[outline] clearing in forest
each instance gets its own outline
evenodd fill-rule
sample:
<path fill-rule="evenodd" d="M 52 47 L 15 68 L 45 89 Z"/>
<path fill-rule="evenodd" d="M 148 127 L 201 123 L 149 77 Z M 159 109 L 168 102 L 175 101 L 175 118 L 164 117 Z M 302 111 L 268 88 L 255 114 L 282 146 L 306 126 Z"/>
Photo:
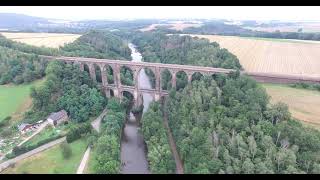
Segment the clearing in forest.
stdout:
<path fill-rule="evenodd" d="M 287 104 L 289 106 L 289 110 L 294 118 L 300 120 L 316 127 L 320 127 L 320 91 L 301 89 L 293 88 L 285 85 L 271 84 L 262 84 L 266 89 L 267 93 L 271 96 L 271 103 L 276 103 L 280 101 Z"/>
<path fill-rule="evenodd" d="M 8 116 L 12 116 L 12 119 L 15 120 L 20 119 L 26 111 L 30 108 L 32 104 L 32 100 L 30 96 L 30 91 L 32 86 L 37 86 L 41 84 L 45 80 L 39 80 L 30 84 L 24 85 L 0 85 L 0 121 L 6 117 Z"/>
<path fill-rule="evenodd" d="M 1 34 L 7 38 L 15 41 L 32 45 L 39 47 L 43 46 L 46 47 L 55 48 L 59 48 L 60 46 L 64 46 L 64 44 L 70 43 L 74 41 L 82 35 L 76 34 L 70 34 L 50 33 L 12 33 L 2 32 Z"/>
<path fill-rule="evenodd" d="M 242 66 L 246 71 L 251 72 L 273 73 L 297 75 L 308 77 L 320 77 L 320 43 L 313 41 L 304 41 L 260 38 L 250 38 L 231 36 L 205 35 L 190 35 L 202 38 L 207 38 L 211 41 L 219 43 L 222 48 L 225 48 L 237 56 Z"/>

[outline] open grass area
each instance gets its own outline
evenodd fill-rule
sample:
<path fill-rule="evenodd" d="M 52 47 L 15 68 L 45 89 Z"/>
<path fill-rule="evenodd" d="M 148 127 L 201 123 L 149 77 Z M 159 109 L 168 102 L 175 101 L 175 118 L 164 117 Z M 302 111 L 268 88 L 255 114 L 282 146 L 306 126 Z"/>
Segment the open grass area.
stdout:
<path fill-rule="evenodd" d="M 306 123 L 307 124 L 320 129 L 320 92 L 318 91 L 302 89 L 293 88 L 286 85 L 272 84 L 262 84 L 262 86 L 266 88 L 267 92 L 271 97 L 271 103 L 275 103 L 280 101 L 288 104 L 291 113 L 293 117 Z"/>
<path fill-rule="evenodd" d="M 32 100 L 30 96 L 30 91 L 32 86 L 37 86 L 44 82 L 44 78 L 43 80 L 38 80 L 30 84 L 22 85 L 0 85 L 0 121 L 6 117 L 11 115 L 13 120 L 16 120 L 22 117 L 23 113 L 30 108 L 32 104 Z"/>
<path fill-rule="evenodd" d="M 70 146 L 72 150 L 72 156 L 67 160 L 63 158 L 59 144 L 47 150 L 35 155 L 25 159 L 17 163 L 14 168 L 9 168 L 1 173 L 8 174 L 20 174 L 24 173 L 37 174 L 75 174 L 85 151 L 87 147 L 87 143 L 86 143 L 85 139 L 81 139 L 74 142 L 70 143 Z"/>

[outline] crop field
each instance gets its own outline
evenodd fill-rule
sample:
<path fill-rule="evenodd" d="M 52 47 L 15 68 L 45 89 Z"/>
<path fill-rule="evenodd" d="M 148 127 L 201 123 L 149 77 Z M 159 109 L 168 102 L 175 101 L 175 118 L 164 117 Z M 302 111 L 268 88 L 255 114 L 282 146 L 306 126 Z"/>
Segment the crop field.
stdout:
<path fill-rule="evenodd" d="M 25 43 L 27 44 L 36 46 L 41 47 L 41 46 L 53 48 L 58 48 L 63 45 L 67 43 L 70 43 L 74 41 L 82 35 L 74 34 L 70 34 L 50 33 L 12 33 L 2 32 L 1 34 L 7 38 L 15 41 Z"/>
<path fill-rule="evenodd" d="M 300 75 L 306 77 L 320 77 L 320 43 L 312 43 L 308 41 L 282 40 L 278 39 L 252 38 L 229 36 L 205 35 L 190 35 L 202 38 L 207 38 L 211 41 L 215 41 L 220 44 L 221 47 L 229 50 L 229 51 L 237 56 L 245 71 L 252 72 L 275 73 L 283 74 Z"/>
<path fill-rule="evenodd" d="M 289 106 L 289 110 L 293 117 L 306 123 L 313 126 L 320 128 L 320 92 L 318 91 L 302 89 L 293 88 L 285 85 L 267 84 L 262 84 L 263 87 L 266 88 L 267 93 L 271 96 L 271 103 L 275 103 L 280 101 L 285 103 Z"/>

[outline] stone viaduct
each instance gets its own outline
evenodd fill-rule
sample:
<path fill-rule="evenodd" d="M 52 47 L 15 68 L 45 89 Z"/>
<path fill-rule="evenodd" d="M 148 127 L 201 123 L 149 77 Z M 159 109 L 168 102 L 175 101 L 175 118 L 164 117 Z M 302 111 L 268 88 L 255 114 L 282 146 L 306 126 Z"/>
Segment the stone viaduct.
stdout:
<path fill-rule="evenodd" d="M 132 94 L 136 103 L 140 104 L 142 93 L 147 93 L 151 95 L 155 100 L 159 100 L 163 96 L 168 96 L 168 91 L 161 88 L 162 86 L 161 82 L 162 80 L 161 74 L 164 70 L 168 70 L 171 75 L 171 83 L 173 88 L 177 87 L 176 86 L 176 74 L 179 72 L 183 72 L 187 75 L 188 79 L 188 83 L 191 83 L 193 74 L 197 73 L 201 73 L 203 75 L 212 75 L 218 73 L 222 73 L 227 74 L 233 71 L 232 69 L 228 69 L 205 67 L 184 65 L 170 64 L 155 63 L 143 62 L 136 62 L 120 60 L 98 59 L 93 58 L 73 57 L 63 57 L 41 56 L 42 57 L 50 60 L 54 60 L 63 61 L 67 63 L 72 63 L 79 64 L 81 70 L 85 70 L 85 65 L 89 69 L 89 73 L 92 79 L 96 81 L 96 68 L 98 67 L 101 72 L 101 84 L 105 93 L 107 97 L 110 97 L 112 92 L 113 95 L 122 99 L 124 91 L 126 91 Z M 140 70 L 146 68 L 151 70 L 155 76 L 155 88 L 151 89 L 145 89 L 139 87 L 139 76 Z M 126 67 L 132 71 L 133 75 L 134 86 L 128 86 L 121 83 L 120 74 L 121 67 Z M 112 68 L 113 74 L 113 84 L 108 84 L 107 75 L 108 77 L 107 69 L 108 67 Z"/>
<path fill-rule="evenodd" d="M 207 67 L 186 65 L 185 65 L 154 63 L 144 62 L 136 62 L 121 60 L 102 59 L 78 57 L 63 57 L 45 56 L 41 55 L 39 56 L 45 59 L 63 61 L 67 63 L 72 63 L 79 64 L 81 70 L 87 68 L 92 79 L 96 81 L 96 68 L 99 68 L 101 75 L 101 85 L 107 97 L 113 95 L 122 99 L 124 91 L 132 94 L 134 98 L 135 104 L 141 104 L 142 93 L 149 93 L 155 100 L 159 100 L 162 97 L 168 95 L 168 91 L 162 89 L 162 78 L 161 73 L 167 69 L 171 75 L 171 84 L 174 89 L 176 86 L 176 76 L 178 72 L 184 72 L 188 78 L 188 83 L 191 83 L 193 75 L 196 73 L 200 73 L 203 75 L 211 75 L 219 73 L 227 74 L 236 70 L 228 69 Z M 320 83 L 320 78 L 306 77 L 302 76 L 265 73 L 256 73 L 241 71 L 241 74 L 246 74 L 259 82 L 278 83 L 288 83 L 303 82 Z M 139 72 L 146 67 L 151 70 L 155 76 L 155 88 L 151 89 L 139 88 Z M 128 86 L 121 83 L 120 73 L 121 67 L 126 67 L 132 71 L 134 84 L 133 86 Z M 112 69 L 113 75 L 113 83 L 109 85 L 107 78 L 107 69 L 108 67 Z"/>

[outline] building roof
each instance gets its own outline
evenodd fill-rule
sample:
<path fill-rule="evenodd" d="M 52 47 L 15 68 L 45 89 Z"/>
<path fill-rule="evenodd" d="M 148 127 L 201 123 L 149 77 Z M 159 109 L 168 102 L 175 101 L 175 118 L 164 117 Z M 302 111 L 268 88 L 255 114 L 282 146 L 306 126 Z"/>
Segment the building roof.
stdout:
<path fill-rule="evenodd" d="M 23 123 L 18 126 L 19 131 L 21 131 L 25 129 L 26 128 L 30 127 L 32 125 L 27 123 Z"/>
<path fill-rule="evenodd" d="M 54 121 L 60 120 L 62 118 L 66 116 L 68 116 L 66 111 L 64 110 L 60 110 L 62 111 L 52 113 L 48 118 L 48 119 L 52 119 Z"/>

